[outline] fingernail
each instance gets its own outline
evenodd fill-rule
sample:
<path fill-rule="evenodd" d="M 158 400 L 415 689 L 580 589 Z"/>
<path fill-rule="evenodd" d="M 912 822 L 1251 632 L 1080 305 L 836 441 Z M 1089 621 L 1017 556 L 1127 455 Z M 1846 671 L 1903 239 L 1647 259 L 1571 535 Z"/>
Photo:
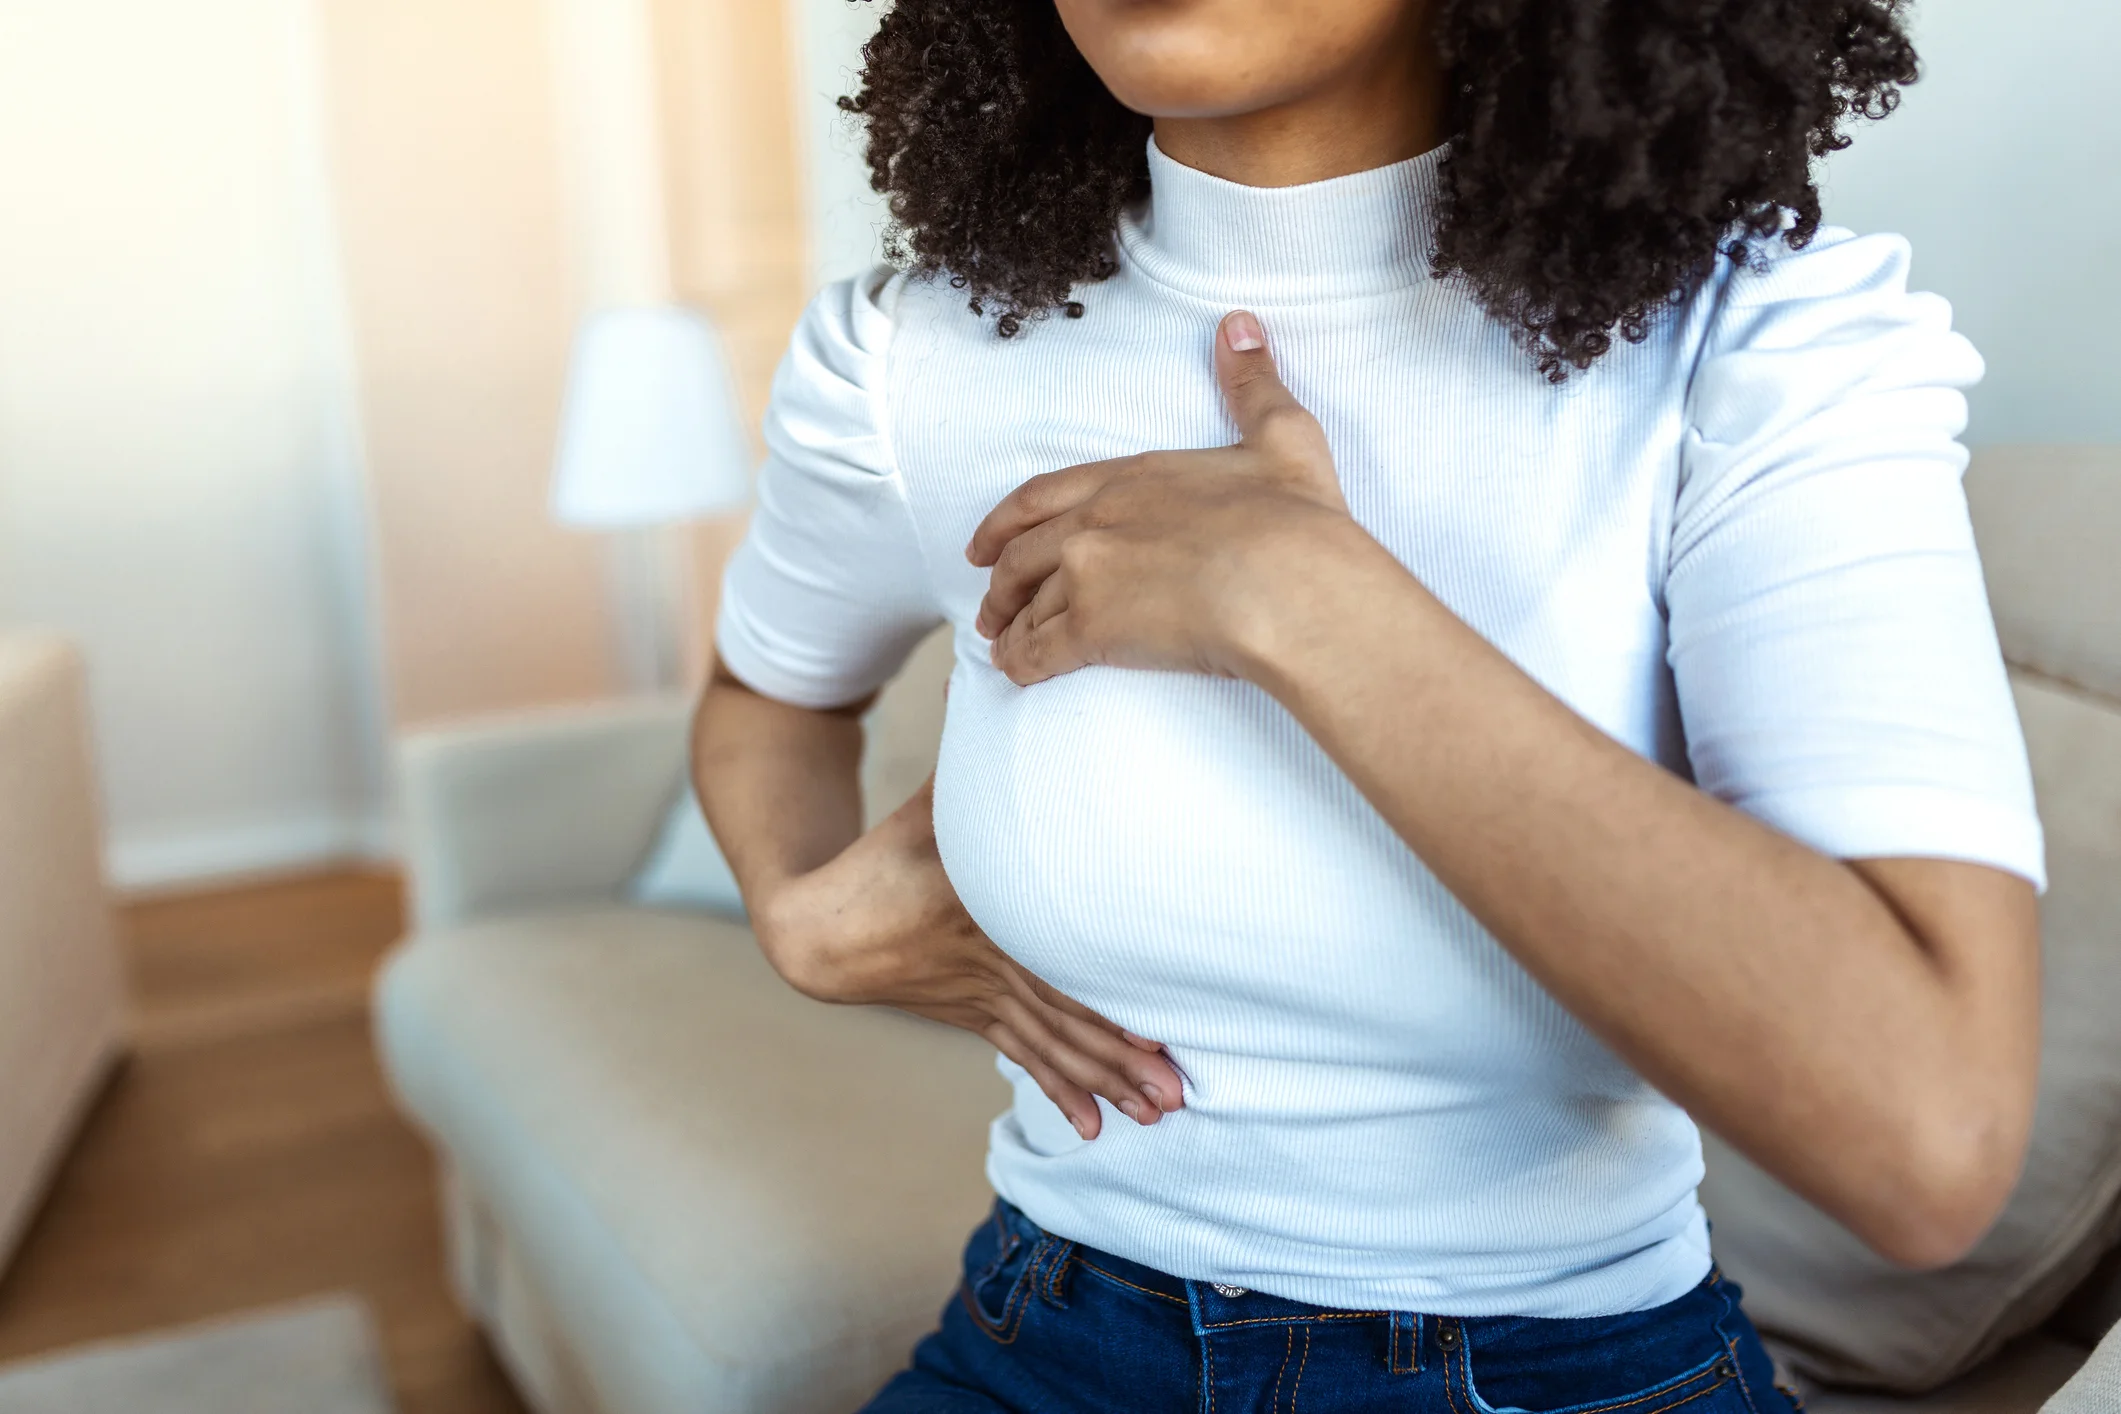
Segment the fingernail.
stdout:
<path fill-rule="evenodd" d="M 1139 1101 L 1126 1099 L 1119 1102 L 1119 1107 L 1124 1114 L 1138 1125 L 1143 1125 L 1148 1122 L 1145 1117 L 1146 1111 Z"/>
<path fill-rule="evenodd" d="M 1160 1044 L 1150 1041 L 1130 1031 L 1122 1029 L 1122 1036 L 1133 1045 L 1149 1049 L 1161 1049 Z"/>
<path fill-rule="evenodd" d="M 1141 1088 L 1144 1095 L 1160 1112 L 1165 1112 L 1167 1107 L 1160 1092 L 1154 1085 L 1144 1084 Z"/>
<path fill-rule="evenodd" d="M 1247 352 L 1264 347 L 1264 333 L 1259 321 L 1248 311 L 1237 311 L 1230 315 L 1224 323 L 1225 338 L 1230 349 L 1235 352 Z"/>
<path fill-rule="evenodd" d="M 1086 1140 L 1090 1138 L 1086 1121 L 1077 1115 L 1070 1114 L 1068 1118 L 1080 1137 Z"/>

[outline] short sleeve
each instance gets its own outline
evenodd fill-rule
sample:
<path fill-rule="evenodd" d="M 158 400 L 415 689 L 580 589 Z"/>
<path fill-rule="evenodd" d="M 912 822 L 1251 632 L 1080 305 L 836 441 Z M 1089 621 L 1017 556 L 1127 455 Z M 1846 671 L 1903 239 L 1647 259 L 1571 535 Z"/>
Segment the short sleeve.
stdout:
<path fill-rule="evenodd" d="M 1701 788 L 1833 857 L 1928 856 L 1987 863 L 2044 884 L 2043 849 L 2024 746 L 1993 624 L 1962 487 L 1966 388 L 1983 374 L 1979 354 L 1952 328 L 1945 300 L 1907 290 L 1909 248 L 1900 238 L 1825 231 L 1802 252 L 1780 252 L 1769 268 L 1729 274 L 1689 391 L 1688 425 L 1665 578 L 1671 664 L 1693 772 Z"/>
<path fill-rule="evenodd" d="M 777 372 L 763 428 L 768 454 L 758 475 L 757 504 L 749 528 L 725 569 L 716 626 L 716 648 L 735 677 L 764 695 L 807 708 L 837 707 L 862 699 L 887 681 L 941 616 L 931 589 L 904 486 L 892 454 L 882 376 L 898 282 L 881 271 L 826 287 L 806 310 Z"/>

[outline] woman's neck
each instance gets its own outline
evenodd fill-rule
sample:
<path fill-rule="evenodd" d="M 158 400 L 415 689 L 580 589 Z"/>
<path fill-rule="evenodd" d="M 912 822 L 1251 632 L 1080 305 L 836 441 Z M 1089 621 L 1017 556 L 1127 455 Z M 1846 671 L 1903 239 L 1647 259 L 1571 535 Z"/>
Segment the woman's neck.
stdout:
<path fill-rule="evenodd" d="M 1330 179 L 1380 167 L 1425 153 L 1444 141 L 1445 71 L 1426 33 L 1408 35 L 1404 44 L 1382 46 L 1315 87 L 1265 108 L 1239 114 L 1155 118 L 1154 130 L 1158 147 L 1176 162 L 1239 184 L 1260 187 L 1290 186 Z"/>

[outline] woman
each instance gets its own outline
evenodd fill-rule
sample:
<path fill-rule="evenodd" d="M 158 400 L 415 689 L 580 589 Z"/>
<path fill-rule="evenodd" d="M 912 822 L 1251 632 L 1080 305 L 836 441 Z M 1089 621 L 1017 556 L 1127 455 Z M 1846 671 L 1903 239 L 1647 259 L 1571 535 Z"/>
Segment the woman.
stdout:
<path fill-rule="evenodd" d="M 1915 71 L 1896 0 L 1056 0 L 898 0 L 871 47 L 857 98 L 908 268 L 829 288 L 806 315 L 776 384 L 757 518 L 730 567 L 696 743 L 698 787 L 777 970 L 814 998 L 899 1006 L 989 1038 L 1016 1093 L 991 1135 L 996 1214 L 971 1240 L 960 1297 L 872 1409 L 1770 1410 L 1789 1407 L 1708 1248 L 1693 1116 L 1900 1262 L 1943 1264 L 1971 1246 L 2013 1185 L 2029 1127 L 2037 1035 L 2039 825 L 1961 498 L 1963 395 L 1981 367 L 1937 298 L 1907 292 L 1904 242 L 1823 230 L 1808 168 L 1851 114 L 1883 116 Z M 953 624 L 958 658 L 933 788 L 863 835 L 855 779 L 862 705 L 936 622 Z"/>

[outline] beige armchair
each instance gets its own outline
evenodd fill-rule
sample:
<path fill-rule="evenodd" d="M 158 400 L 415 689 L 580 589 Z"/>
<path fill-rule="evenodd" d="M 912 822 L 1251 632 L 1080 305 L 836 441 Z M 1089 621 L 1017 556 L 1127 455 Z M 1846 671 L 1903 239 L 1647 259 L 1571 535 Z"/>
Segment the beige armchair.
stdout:
<path fill-rule="evenodd" d="M 104 885 L 96 788 L 87 725 L 83 670 L 79 658 L 64 642 L 48 635 L 0 634 L 0 1266 L 4 1266 L 101 1080 L 124 1046 L 124 990 L 114 924 Z"/>

